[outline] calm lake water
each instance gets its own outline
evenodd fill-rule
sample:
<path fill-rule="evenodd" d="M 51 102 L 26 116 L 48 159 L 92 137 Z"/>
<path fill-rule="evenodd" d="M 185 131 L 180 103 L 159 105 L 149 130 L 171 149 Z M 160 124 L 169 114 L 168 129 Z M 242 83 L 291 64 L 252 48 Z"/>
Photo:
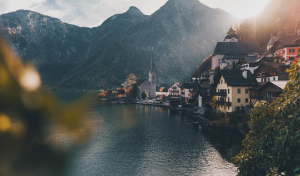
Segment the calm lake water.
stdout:
<path fill-rule="evenodd" d="M 84 118 L 88 118 L 96 127 L 94 133 L 86 143 L 78 147 L 73 150 L 63 173 L 64 176 L 88 176 L 111 175 L 178 175 L 229 176 L 236 175 L 236 168 L 231 162 L 231 158 L 237 154 L 241 148 L 241 142 L 234 137 L 228 134 L 220 135 L 209 132 L 202 132 L 194 122 L 198 122 L 197 118 L 191 115 L 185 115 L 170 111 L 169 109 L 161 107 L 137 105 L 118 105 L 96 101 L 93 93 L 83 108 L 89 108 Z M 70 93 L 59 96 L 65 101 L 69 101 L 81 97 L 81 94 L 72 94 Z"/>

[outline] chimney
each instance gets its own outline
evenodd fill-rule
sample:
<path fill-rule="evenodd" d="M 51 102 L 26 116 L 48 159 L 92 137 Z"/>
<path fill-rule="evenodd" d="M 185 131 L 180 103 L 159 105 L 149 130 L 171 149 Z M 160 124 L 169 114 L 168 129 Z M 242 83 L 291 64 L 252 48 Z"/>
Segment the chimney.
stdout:
<path fill-rule="evenodd" d="M 244 69 L 242 75 L 243 73 L 243 76 L 246 80 L 247 78 L 247 71 L 248 70 Z"/>

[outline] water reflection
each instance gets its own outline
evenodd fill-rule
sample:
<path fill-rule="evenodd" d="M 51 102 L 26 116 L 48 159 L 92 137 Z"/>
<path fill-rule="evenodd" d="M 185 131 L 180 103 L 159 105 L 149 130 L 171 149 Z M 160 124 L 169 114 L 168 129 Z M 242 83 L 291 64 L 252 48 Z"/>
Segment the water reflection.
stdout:
<path fill-rule="evenodd" d="M 91 123 L 99 125 L 95 130 L 95 135 L 85 144 L 75 150 L 74 151 L 68 163 L 63 175 L 85 175 L 89 176 L 104 175 L 236 175 L 234 165 L 228 161 L 237 154 L 240 149 L 240 142 L 233 140 L 229 135 L 221 135 L 211 132 L 203 133 L 196 124 L 197 118 L 189 115 L 179 114 L 164 108 L 159 107 L 136 105 L 119 105 L 107 104 L 95 101 L 87 115 Z"/>

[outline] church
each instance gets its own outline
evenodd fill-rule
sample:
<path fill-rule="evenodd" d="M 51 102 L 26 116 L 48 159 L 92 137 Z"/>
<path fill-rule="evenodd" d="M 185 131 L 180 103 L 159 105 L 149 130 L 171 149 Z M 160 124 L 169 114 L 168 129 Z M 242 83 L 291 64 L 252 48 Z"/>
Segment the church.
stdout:
<path fill-rule="evenodd" d="M 141 96 L 144 91 L 146 91 L 148 98 L 155 98 L 156 96 L 156 76 L 154 60 L 153 55 L 152 53 L 150 68 L 149 71 L 149 76 L 148 80 L 137 80 L 137 85 L 139 89 L 140 98 L 143 97 Z"/>

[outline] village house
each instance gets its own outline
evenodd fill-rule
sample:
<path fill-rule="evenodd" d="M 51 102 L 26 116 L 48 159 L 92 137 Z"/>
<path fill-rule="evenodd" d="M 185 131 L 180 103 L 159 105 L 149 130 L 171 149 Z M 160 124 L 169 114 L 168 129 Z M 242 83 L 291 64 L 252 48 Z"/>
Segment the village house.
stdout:
<path fill-rule="evenodd" d="M 191 93 L 196 86 L 197 82 L 189 83 L 185 82 L 187 83 L 183 83 L 182 87 L 183 89 L 185 101 L 186 103 L 190 103 L 189 102 L 190 99 L 194 99 L 194 97 L 189 95 L 191 95 Z"/>
<path fill-rule="evenodd" d="M 299 30 L 298 35 L 287 35 L 275 36 L 271 36 L 271 38 L 267 46 L 268 50 L 272 53 L 274 53 L 275 61 L 277 63 L 281 63 L 290 64 L 296 62 L 298 62 L 300 50 L 300 32 Z"/>
<path fill-rule="evenodd" d="M 239 109 L 244 106 L 250 105 L 249 93 L 248 89 L 252 87 L 257 86 L 258 83 L 249 70 L 221 70 L 221 77 L 218 83 L 216 90 L 216 109 L 217 111 L 226 112 L 234 112 L 234 111 Z"/>
<path fill-rule="evenodd" d="M 268 62 L 272 63 L 274 60 L 274 58 L 272 57 L 268 57 L 264 55 L 260 56 L 245 56 L 241 62 L 241 66 L 240 69 L 242 70 L 247 69 L 245 70 L 250 70 L 253 75 L 254 73 L 254 71 L 263 63 Z"/>
<path fill-rule="evenodd" d="M 180 83 L 173 83 L 168 89 L 169 98 L 170 97 L 182 97 L 181 92 L 182 94 L 182 91 Z"/>
<path fill-rule="evenodd" d="M 159 97 L 157 98 L 162 99 L 164 97 L 170 96 L 169 95 L 168 89 L 170 86 L 166 84 L 161 84 L 161 85 L 157 87 L 156 92 L 156 97 Z"/>
<path fill-rule="evenodd" d="M 290 65 L 288 65 L 277 63 L 263 63 L 255 70 L 254 74 L 254 78 L 255 77 L 259 85 L 263 85 L 267 82 L 271 81 L 284 80 L 288 80 L 288 73 L 286 72 L 290 67 Z"/>
<path fill-rule="evenodd" d="M 262 101 L 265 101 L 270 103 L 274 101 L 278 98 L 279 98 L 283 91 L 288 81 L 289 80 L 282 80 L 278 81 L 270 81 L 263 85 L 257 86 L 249 89 L 250 93 L 250 104 L 253 106 L 258 106 L 256 105 Z"/>
<path fill-rule="evenodd" d="M 114 98 L 125 98 L 126 96 L 126 92 L 124 88 L 125 87 L 120 87 L 114 86 L 116 87 L 112 87 L 112 89 L 108 90 L 108 93 L 109 97 Z"/>
<path fill-rule="evenodd" d="M 197 83 L 195 88 L 191 92 L 189 96 L 198 101 L 198 107 L 203 107 L 204 105 L 208 105 L 210 100 L 210 91 L 211 85 L 209 84 L 203 84 Z"/>

